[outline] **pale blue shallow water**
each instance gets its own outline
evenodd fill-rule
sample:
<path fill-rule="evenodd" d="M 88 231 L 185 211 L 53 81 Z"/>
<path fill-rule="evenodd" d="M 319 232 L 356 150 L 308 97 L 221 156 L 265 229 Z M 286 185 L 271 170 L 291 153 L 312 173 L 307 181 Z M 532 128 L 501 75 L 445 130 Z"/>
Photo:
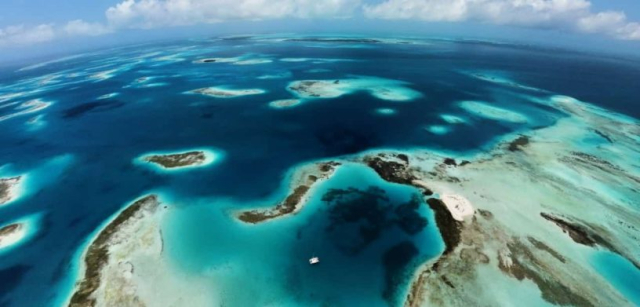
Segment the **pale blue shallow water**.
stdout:
<path fill-rule="evenodd" d="M 49 306 L 64 296 L 75 277 L 71 272 L 79 248 L 100 225 L 129 202 L 150 191 L 161 191 L 175 200 L 175 206 L 181 208 L 164 226 L 173 243 L 168 245 L 178 267 L 195 275 L 212 270 L 212 278 L 221 278 L 229 294 L 245 289 L 252 295 L 227 295 L 230 304 L 247 305 L 242 299 L 252 296 L 289 305 L 309 304 L 380 305 L 395 301 L 395 294 L 384 300 L 386 273 L 383 254 L 397 246 L 387 265 L 402 272 L 411 270 L 415 264 L 438 254 L 442 247 L 428 207 L 421 205 L 418 213 L 429 221 L 422 233 L 411 236 L 394 227 L 386 227 L 379 238 L 354 255 L 343 253 L 361 239 L 350 223 L 328 230 L 330 206 L 320 200 L 326 189 L 376 186 L 385 190 L 392 208 L 406 202 L 415 191 L 383 182 L 366 169 L 349 166 L 318 188 L 310 204 L 297 216 L 257 226 L 242 225 L 231 219 L 228 212 L 257 204 L 269 205 L 285 194 L 285 174 L 298 164 L 379 148 L 431 148 L 460 153 L 479 150 L 504 134 L 549 126 L 564 114 L 533 102 L 525 97 L 547 98 L 549 94 L 535 88 L 576 97 L 638 118 L 637 82 L 640 78 L 640 64 L 631 60 L 605 59 L 590 55 L 506 45 L 449 41 L 430 41 L 426 45 L 402 44 L 345 44 L 205 39 L 106 50 L 28 70 L 4 64 L 0 70 L 0 117 L 17 112 L 15 106 L 34 98 L 54 103 L 45 110 L 0 121 L 0 176 L 29 174 L 24 196 L 0 210 L 0 224 L 40 213 L 39 231 L 26 243 L 0 256 L 0 306 Z M 269 107 L 270 101 L 293 98 L 286 86 L 292 81 L 308 79 L 341 79 L 366 76 L 400 81 L 421 96 L 409 101 L 395 102 L 377 98 L 362 90 L 333 99 L 307 101 L 293 108 L 277 109 Z M 208 167 L 181 172 L 161 172 L 133 163 L 142 153 L 209 147 L 221 153 L 221 159 Z M 486 119 L 461 109 L 460 101 L 483 101 L 527 116 L 526 123 Z M 183 94 L 196 88 L 222 86 L 239 89 L 256 88 L 266 90 L 264 94 L 225 99 Z M 209 57 L 241 57 L 273 60 L 269 64 L 237 65 L 226 63 L 194 64 L 196 60 Z M 525 88 L 473 78 L 469 72 L 499 76 L 529 86 Z M 307 259 L 315 253 L 322 259 L 321 271 L 307 265 Z M 465 118 L 465 123 L 451 124 L 442 119 L 442 113 Z M 411 242 L 419 252 L 411 261 L 391 261 L 412 254 Z M 113 70 L 111 78 L 103 80 L 90 77 L 96 73 Z M 278 61 L 282 58 L 313 58 L 326 60 L 296 62 Z M 148 88 L 135 83 L 140 77 L 153 77 Z M 444 126 L 445 134 L 431 133 L 424 127 Z M 26 121 L 39 114 L 41 125 L 29 125 Z M 403 291 L 407 280 L 401 278 L 393 291 Z M 383 116 L 375 110 L 394 109 L 393 115 Z M 119 93 L 111 98 L 97 99 L 109 93 Z"/>
<path fill-rule="evenodd" d="M 600 251 L 593 256 L 591 261 L 597 271 L 601 274 L 632 303 L 640 307 L 640 271 L 629 261 L 619 255 L 606 251 Z"/>

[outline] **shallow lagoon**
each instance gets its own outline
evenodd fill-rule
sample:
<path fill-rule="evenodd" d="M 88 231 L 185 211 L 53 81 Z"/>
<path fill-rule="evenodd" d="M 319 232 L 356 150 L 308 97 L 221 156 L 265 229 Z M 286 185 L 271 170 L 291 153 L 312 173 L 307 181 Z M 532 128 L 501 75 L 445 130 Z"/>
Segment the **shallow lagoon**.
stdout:
<path fill-rule="evenodd" d="M 393 223 L 397 216 L 398 208 L 411 202 L 420 192 L 413 188 L 385 182 L 373 170 L 361 165 L 346 165 L 339 168 L 334 176 L 313 189 L 310 200 L 298 214 L 255 225 L 243 224 L 230 215 L 229 211 L 244 205 L 220 201 L 209 203 L 205 200 L 196 201 L 197 206 L 181 207 L 180 203 L 190 203 L 194 201 L 177 198 L 178 208 L 168 219 L 163 230 L 167 235 L 167 245 L 176 265 L 196 274 L 207 276 L 217 286 L 211 291 L 227 306 L 240 306 L 275 304 L 280 306 L 319 305 L 353 305 L 384 306 L 402 301 L 412 272 L 421 263 L 439 254 L 443 247 L 432 213 L 419 197 L 416 206 L 416 217 L 422 218 L 425 224 L 408 233 Z M 321 261 L 319 265 L 309 266 L 308 259 L 316 255 Z M 330 202 L 332 192 L 345 194 Z M 382 296 L 386 289 L 387 297 Z"/>

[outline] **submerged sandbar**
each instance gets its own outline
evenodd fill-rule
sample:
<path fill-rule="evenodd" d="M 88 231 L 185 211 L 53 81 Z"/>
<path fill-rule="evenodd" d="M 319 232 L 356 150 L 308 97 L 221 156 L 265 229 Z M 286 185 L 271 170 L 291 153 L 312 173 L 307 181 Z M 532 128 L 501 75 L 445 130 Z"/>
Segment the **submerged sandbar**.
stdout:
<path fill-rule="evenodd" d="M 232 98 L 250 95 L 256 95 L 265 93 L 267 91 L 260 89 L 230 89 L 219 87 L 209 87 L 197 89 L 187 92 L 188 93 L 198 94 L 211 97 L 218 98 Z"/>
<path fill-rule="evenodd" d="M 281 100 L 276 100 L 269 103 L 270 107 L 278 109 L 283 108 L 288 108 L 300 105 L 303 101 L 299 99 L 283 99 Z"/>

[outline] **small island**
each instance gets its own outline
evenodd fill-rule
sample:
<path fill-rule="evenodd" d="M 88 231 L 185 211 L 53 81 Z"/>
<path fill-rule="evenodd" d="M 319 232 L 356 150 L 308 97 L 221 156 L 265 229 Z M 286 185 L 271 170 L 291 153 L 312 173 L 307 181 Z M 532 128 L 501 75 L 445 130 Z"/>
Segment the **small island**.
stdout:
<path fill-rule="evenodd" d="M 26 228 L 24 224 L 20 223 L 13 223 L 5 226 L 0 227 L 0 250 L 13 245 L 23 239 L 26 235 Z"/>
<path fill-rule="evenodd" d="M 165 170 L 169 171 L 200 167 L 203 167 L 211 164 L 220 158 L 221 154 L 216 151 L 208 149 L 196 149 L 192 150 L 175 152 L 155 152 L 144 154 L 137 158 L 133 163 L 144 165 L 151 165 L 161 170 Z"/>
<path fill-rule="evenodd" d="M 21 182 L 23 176 L 15 176 L 17 177 L 4 178 L 0 178 L 0 205 L 4 205 L 9 203 L 17 197 L 17 192 L 16 190 Z"/>
<path fill-rule="evenodd" d="M 408 83 L 402 81 L 375 77 L 355 77 L 347 79 L 319 80 L 303 80 L 291 82 L 287 88 L 291 93 L 302 99 L 330 99 L 339 97 L 361 91 L 366 92 L 375 97 L 382 100 L 393 101 L 408 101 L 423 97 L 421 93 L 408 87 Z"/>
<path fill-rule="evenodd" d="M 320 182 L 329 178 L 340 164 L 337 162 L 321 162 L 323 163 L 312 164 L 302 167 L 294 174 L 292 182 L 292 188 L 286 198 L 279 203 L 274 207 L 244 211 L 239 213 L 237 217 L 240 221 L 252 224 L 256 224 L 260 223 L 283 216 L 292 214 L 300 210 L 305 201 L 312 187 Z"/>
<path fill-rule="evenodd" d="M 203 164 L 206 160 L 206 156 L 204 152 L 200 151 L 190 151 L 192 152 L 180 153 L 176 154 L 158 155 L 153 155 L 145 157 L 144 160 L 149 162 L 158 164 L 165 168 L 177 168 L 191 166 L 195 166 Z"/>

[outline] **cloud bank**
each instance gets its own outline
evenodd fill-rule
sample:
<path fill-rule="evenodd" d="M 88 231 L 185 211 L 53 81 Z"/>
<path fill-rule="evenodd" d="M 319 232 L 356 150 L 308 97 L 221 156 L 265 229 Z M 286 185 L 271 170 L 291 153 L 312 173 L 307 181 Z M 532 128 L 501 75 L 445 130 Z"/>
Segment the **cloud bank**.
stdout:
<path fill-rule="evenodd" d="M 360 7 L 360 0 L 218 0 L 214 1 L 206 0 L 126 0 L 106 10 L 106 16 L 109 24 L 120 28 L 124 27 L 151 28 L 164 26 L 187 25 L 202 23 L 211 23 L 235 20 L 261 20 L 291 18 L 343 18 L 350 17 L 356 9 Z"/>
<path fill-rule="evenodd" d="M 55 37 L 55 33 L 54 26 L 50 24 L 44 24 L 32 27 L 28 27 L 24 25 L 17 25 L 0 28 L 0 46 L 7 45 L 25 45 L 44 42 L 53 40 Z"/>
<path fill-rule="evenodd" d="M 607 11 L 595 13 L 591 11 L 591 2 L 584 0 L 386 0 L 381 3 L 363 6 L 363 13 L 369 18 L 377 19 L 400 20 L 406 19 L 433 22 L 451 22 L 472 21 L 502 25 L 538 28 L 543 28 L 602 34 L 608 35 L 615 38 L 629 40 L 640 40 L 640 22 L 629 22 L 624 12 L 614 11 Z"/>
<path fill-rule="evenodd" d="M 281 19 L 342 18 L 349 18 L 361 13 L 368 19 L 402 20 L 418 20 L 426 22 L 476 22 L 510 26 L 553 29 L 564 31 L 606 35 L 617 39 L 630 40 L 640 40 L 640 23 L 628 20 L 627 16 L 622 11 L 610 11 L 594 12 L 589 0 L 378 0 L 374 3 L 364 4 L 359 0 L 122 0 L 121 2 L 108 8 L 103 22 L 88 22 L 80 19 L 71 21 L 63 25 L 45 24 L 34 26 L 17 25 L 0 28 L 0 45 L 25 45 L 49 41 L 62 37 L 96 36 L 132 28 L 140 28 L 145 29 L 241 20 L 248 21 Z"/>

